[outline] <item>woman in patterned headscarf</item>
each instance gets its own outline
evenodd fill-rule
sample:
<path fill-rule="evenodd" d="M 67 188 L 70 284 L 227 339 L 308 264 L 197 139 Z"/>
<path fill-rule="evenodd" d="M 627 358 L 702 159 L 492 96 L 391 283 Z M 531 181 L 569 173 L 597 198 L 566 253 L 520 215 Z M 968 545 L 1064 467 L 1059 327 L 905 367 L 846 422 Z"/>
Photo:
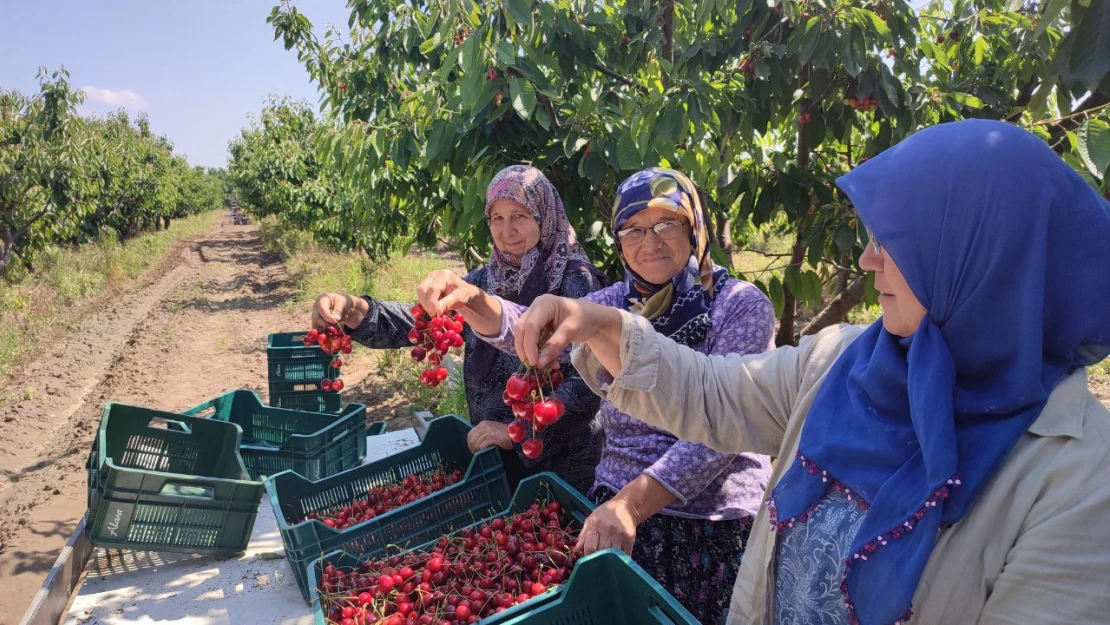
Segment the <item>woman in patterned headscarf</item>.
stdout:
<path fill-rule="evenodd" d="M 716 625 L 723 620 L 742 554 L 770 474 L 768 456 L 720 454 L 700 444 L 681 441 L 669 433 L 627 415 L 603 399 L 599 415 L 606 437 L 590 496 L 599 506 L 583 527 L 578 546 L 587 553 L 610 547 L 624 549 L 704 624 Z M 586 296 L 585 300 L 641 314 L 661 333 L 707 354 L 756 353 L 772 347 L 775 319 L 770 301 L 753 285 L 734 279 L 710 261 L 707 219 L 692 181 L 678 171 L 657 167 L 637 172 L 618 187 L 611 229 L 626 273 L 624 281 Z M 481 337 L 504 351 L 514 352 L 513 324 L 526 307 L 505 299 L 476 297 L 467 287 L 445 288 L 420 293 L 423 305 L 433 307 L 465 301 L 467 316 Z"/>
<path fill-rule="evenodd" d="M 495 244 L 488 264 L 468 273 L 462 280 L 480 289 L 525 306 L 538 296 L 547 293 L 579 298 L 602 287 L 604 279 L 577 244 L 558 192 L 545 176 L 535 167 L 515 165 L 498 172 L 488 187 L 485 214 Z M 508 377 L 517 371 L 521 362 L 513 355 L 499 351 L 482 341 L 477 341 L 469 325 L 464 334 L 465 346 L 463 367 L 469 415 L 475 426 L 467 439 L 473 451 L 493 446 L 500 447 L 512 488 L 522 478 L 541 471 L 553 471 L 582 491 L 592 486 L 602 435 L 596 416 L 599 401 L 568 365 L 563 372 L 567 380 L 554 394 L 567 405 L 563 418 L 542 433 L 543 453 L 537 460 L 524 457 L 519 444 L 514 445 L 507 435 L 507 426 L 515 417 L 501 399 Z M 384 302 L 365 296 L 358 298 L 343 294 L 323 294 L 316 303 L 313 318 L 315 326 L 345 322 L 354 340 L 374 349 L 395 349 L 409 346 L 407 335 L 415 322 L 409 310 L 412 303 Z"/>

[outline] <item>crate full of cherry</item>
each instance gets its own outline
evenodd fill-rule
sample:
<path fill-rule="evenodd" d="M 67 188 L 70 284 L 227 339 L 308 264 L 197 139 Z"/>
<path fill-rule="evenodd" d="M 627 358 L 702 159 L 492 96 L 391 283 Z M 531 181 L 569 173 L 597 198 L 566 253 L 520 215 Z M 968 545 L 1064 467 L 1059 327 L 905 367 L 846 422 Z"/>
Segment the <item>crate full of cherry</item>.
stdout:
<path fill-rule="evenodd" d="M 579 557 L 574 550 L 578 532 L 593 507 L 583 496 L 553 474 L 545 473 L 523 480 L 507 507 L 463 528 L 442 527 L 442 536 L 412 547 L 389 546 L 359 553 L 333 552 L 317 560 L 308 570 L 317 625 L 422 625 L 463 625 L 480 622 L 499 622 L 556 599 L 559 587 L 571 578 Z"/>
<path fill-rule="evenodd" d="M 451 414 L 433 420 L 420 444 L 375 462 L 314 482 L 290 470 L 267 478 L 266 485 L 288 559 L 306 601 L 310 598 L 305 569 L 322 554 L 336 550 L 363 553 L 393 545 L 421 544 L 435 539 L 444 533 L 441 528 L 459 529 L 506 507 L 510 493 L 499 450 L 491 447 L 472 454 L 465 442 L 471 425 Z"/>

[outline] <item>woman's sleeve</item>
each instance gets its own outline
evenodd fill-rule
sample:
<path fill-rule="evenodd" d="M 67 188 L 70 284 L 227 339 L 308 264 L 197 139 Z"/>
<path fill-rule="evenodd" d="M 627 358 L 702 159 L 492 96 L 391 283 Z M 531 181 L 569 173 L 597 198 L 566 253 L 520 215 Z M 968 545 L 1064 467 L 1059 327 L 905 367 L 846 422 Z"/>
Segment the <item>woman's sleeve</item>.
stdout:
<path fill-rule="evenodd" d="M 710 354 L 758 354 L 772 346 L 775 326 L 774 310 L 770 302 L 758 289 L 738 281 L 730 281 L 723 293 L 719 294 L 720 314 L 712 319 L 715 330 L 707 347 Z M 731 466 L 736 458 L 735 454 L 718 452 L 701 443 L 679 440 L 672 445 L 644 472 L 658 481 L 678 499 L 678 505 L 683 506 L 703 491 Z"/>
<path fill-rule="evenodd" d="M 809 359 L 819 342 L 831 342 L 839 347 L 854 338 L 855 332 L 838 327 L 804 339 L 798 347 L 783 347 L 755 355 L 705 355 L 655 332 L 648 320 L 621 310 L 622 330 L 620 352 L 623 368 L 614 379 L 584 345 L 574 350 L 573 361 L 587 385 L 621 411 L 645 422 L 671 432 L 681 439 L 701 443 L 719 452 L 736 454 L 748 452 L 769 455 L 777 454 L 805 376 L 823 376 L 835 357 Z"/>
<path fill-rule="evenodd" d="M 397 349 L 411 346 L 407 336 L 414 324 L 415 319 L 410 310 L 413 304 L 400 302 L 378 301 L 367 295 L 362 297 L 369 305 L 369 310 L 358 327 L 350 332 L 352 340 L 372 349 Z M 464 276 L 463 280 L 483 289 L 483 268 L 478 268 Z"/>

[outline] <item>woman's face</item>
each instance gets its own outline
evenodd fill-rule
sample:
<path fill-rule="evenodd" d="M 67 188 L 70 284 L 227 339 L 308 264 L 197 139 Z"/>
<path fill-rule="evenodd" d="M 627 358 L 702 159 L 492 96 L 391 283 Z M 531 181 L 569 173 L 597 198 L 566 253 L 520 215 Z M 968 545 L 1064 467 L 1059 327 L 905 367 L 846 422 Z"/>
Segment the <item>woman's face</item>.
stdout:
<path fill-rule="evenodd" d="M 494 201 L 490 209 L 489 222 L 491 233 L 495 246 L 502 252 L 517 256 L 522 256 L 539 242 L 540 230 L 539 224 L 528 209 L 509 199 L 501 198 Z"/>
<path fill-rule="evenodd" d="M 690 225 L 685 217 L 666 208 L 655 207 L 645 209 L 635 214 L 622 224 L 618 230 L 625 230 L 637 227 L 646 229 L 641 240 L 634 242 L 635 235 L 620 238 L 621 247 L 626 261 L 631 269 L 645 280 L 654 284 L 665 284 L 686 267 L 691 255 Z M 677 227 L 673 227 L 662 236 L 650 229 L 663 221 L 677 222 Z"/>
<path fill-rule="evenodd" d="M 919 302 L 893 260 L 885 249 L 876 250 L 874 245 L 869 242 L 859 260 L 862 269 L 875 272 L 875 288 L 880 292 L 879 301 L 884 313 L 882 320 L 886 330 L 892 334 L 904 337 L 912 336 L 928 312 L 925 307 Z"/>

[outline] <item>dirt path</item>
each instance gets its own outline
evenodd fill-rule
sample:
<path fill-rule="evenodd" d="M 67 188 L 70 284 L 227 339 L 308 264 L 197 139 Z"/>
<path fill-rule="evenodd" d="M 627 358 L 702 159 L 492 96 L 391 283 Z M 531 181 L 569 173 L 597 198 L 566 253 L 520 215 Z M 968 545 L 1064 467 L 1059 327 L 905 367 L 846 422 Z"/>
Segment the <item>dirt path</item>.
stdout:
<path fill-rule="evenodd" d="M 223 226 L 186 244 L 153 273 L 150 283 L 104 304 L 99 311 L 86 317 L 43 356 L 16 374 L 0 392 L 0 515 L 7 520 L 0 528 L 0 625 L 17 623 L 85 509 L 85 460 L 105 402 L 110 400 L 172 410 L 184 409 L 232 388 L 252 388 L 266 396 L 265 338 L 268 332 L 298 330 L 308 322 L 306 313 L 285 305 L 293 295 L 290 277 L 277 258 L 263 249 L 255 227 Z M 374 383 L 372 354 L 357 352 L 345 374 L 349 383 L 361 379 L 368 385 L 347 399 L 375 398 L 375 419 L 392 418 L 400 401 Z"/>

